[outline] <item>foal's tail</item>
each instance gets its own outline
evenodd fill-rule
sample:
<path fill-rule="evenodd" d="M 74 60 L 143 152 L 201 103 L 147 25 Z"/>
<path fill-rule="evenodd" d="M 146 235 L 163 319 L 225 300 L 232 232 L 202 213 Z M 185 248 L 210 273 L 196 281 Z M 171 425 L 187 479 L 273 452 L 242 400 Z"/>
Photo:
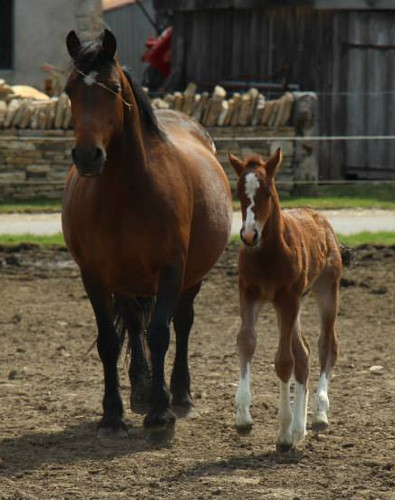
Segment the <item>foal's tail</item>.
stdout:
<path fill-rule="evenodd" d="M 343 244 L 339 244 L 341 255 L 341 256 L 343 267 L 350 267 L 352 263 L 353 259 L 353 254 L 352 249 Z"/>

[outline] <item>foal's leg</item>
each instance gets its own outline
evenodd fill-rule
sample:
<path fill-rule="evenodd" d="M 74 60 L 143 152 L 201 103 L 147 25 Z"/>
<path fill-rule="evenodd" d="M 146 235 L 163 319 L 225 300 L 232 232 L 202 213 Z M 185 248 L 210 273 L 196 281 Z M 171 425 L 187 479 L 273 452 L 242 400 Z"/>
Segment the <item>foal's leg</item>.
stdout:
<path fill-rule="evenodd" d="M 99 354 L 103 364 L 104 374 L 104 381 L 103 416 L 98 425 L 98 436 L 122 435 L 127 432 L 126 427 L 122 419 L 123 413 L 123 408 L 119 388 L 117 368 L 117 362 L 120 350 L 120 340 L 116 332 L 113 322 L 113 306 L 111 296 L 105 292 L 99 287 L 93 284 L 86 276 L 82 275 L 83 282 L 93 308 L 95 314 L 98 330 L 97 346 Z"/>
<path fill-rule="evenodd" d="M 308 343 L 302 332 L 300 325 L 300 319 L 298 314 L 294 327 L 292 342 L 292 349 L 295 361 L 294 374 L 295 379 L 294 402 L 294 412 L 291 427 L 291 433 L 293 445 L 302 440 L 306 434 L 307 408 L 308 399 L 309 359 L 310 351 Z"/>
<path fill-rule="evenodd" d="M 293 295 L 283 295 L 276 298 L 274 302 L 278 319 L 280 334 L 278 349 L 275 358 L 275 366 L 276 372 L 280 380 L 280 396 L 278 417 L 279 419 L 279 431 L 277 437 L 277 447 L 278 451 L 288 451 L 293 448 L 295 444 L 293 435 L 291 426 L 293 419 L 293 414 L 290 399 L 290 393 L 291 377 L 294 370 L 293 336 L 296 325 L 299 312 L 299 298 Z"/>
<path fill-rule="evenodd" d="M 250 432 L 253 425 L 253 421 L 249 410 L 251 402 L 250 382 L 251 366 L 251 362 L 256 346 L 256 337 L 255 326 L 262 303 L 258 295 L 247 290 L 240 286 L 241 327 L 237 337 L 237 343 L 239 355 L 240 369 L 240 376 L 239 385 L 236 394 L 236 404 L 237 408 L 236 419 L 236 429 L 241 433 L 245 434 Z"/>
<path fill-rule="evenodd" d="M 173 318 L 173 322 L 176 334 L 176 351 L 170 386 L 172 395 L 172 406 L 178 417 L 186 416 L 193 405 L 190 390 L 190 377 L 188 363 L 188 346 L 189 336 L 194 320 L 194 300 L 201 287 L 201 281 L 183 293 L 179 301 Z"/>
<path fill-rule="evenodd" d="M 337 337 L 335 327 L 339 298 L 339 278 L 331 276 L 323 276 L 315 285 L 314 290 L 320 314 L 321 324 L 321 333 L 318 342 L 320 365 L 320 376 L 315 397 L 315 406 L 312 427 L 314 431 L 318 432 L 327 428 L 328 424 L 328 420 L 327 413 L 329 409 L 329 404 L 328 391 L 331 371 L 337 359 L 338 345 Z"/>
<path fill-rule="evenodd" d="M 150 411 L 146 416 L 144 422 L 144 427 L 159 427 L 174 423 L 176 417 L 170 408 L 169 396 L 165 381 L 164 370 L 165 356 L 168 349 L 170 336 L 170 321 L 176 309 L 180 294 L 183 276 L 183 272 L 180 268 L 174 267 L 169 267 L 161 273 L 156 303 L 153 312 L 150 324 L 148 328 L 148 344 L 151 352 L 152 374 L 152 384 L 150 406 Z"/>

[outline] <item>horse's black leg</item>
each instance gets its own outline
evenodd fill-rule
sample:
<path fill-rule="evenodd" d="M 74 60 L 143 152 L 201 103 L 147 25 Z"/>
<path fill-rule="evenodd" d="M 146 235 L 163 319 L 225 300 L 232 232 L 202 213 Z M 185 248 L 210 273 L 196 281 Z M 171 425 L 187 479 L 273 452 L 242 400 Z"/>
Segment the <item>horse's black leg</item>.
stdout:
<path fill-rule="evenodd" d="M 119 388 L 117 368 L 117 362 L 120 350 L 120 340 L 116 332 L 113 322 L 113 306 L 111 296 L 102 290 L 103 289 L 93 284 L 87 277 L 83 275 L 83 281 L 95 314 L 98 330 L 97 344 L 99 355 L 103 363 L 104 375 L 104 381 L 103 416 L 98 425 L 98 436 L 119 435 L 126 433 L 126 427 L 122 419 L 123 413 L 123 408 Z"/>
<path fill-rule="evenodd" d="M 152 383 L 150 407 L 150 411 L 146 416 L 144 422 L 145 427 L 159 427 L 174 423 L 176 417 L 170 408 L 169 396 L 165 382 L 164 369 L 165 356 L 169 345 L 170 331 L 170 321 L 175 311 L 180 294 L 182 279 L 182 271 L 173 266 L 165 270 L 161 274 L 157 298 L 148 330 L 148 344 L 151 352 L 152 374 Z"/>
<path fill-rule="evenodd" d="M 145 414 L 149 409 L 149 405 L 151 385 L 151 379 L 150 368 L 147 361 L 144 348 L 144 333 L 154 302 L 154 298 L 146 297 L 116 296 L 115 302 L 123 321 L 129 336 L 131 355 L 131 362 L 129 368 L 129 377 L 131 385 L 131 408 L 135 413 Z"/>
<path fill-rule="evenodd" d="M 176 352 L 171 379 L 172 406 L 178 417 L 187 415 L 193 405 L 190 390 L 190 377 L 188 363 L 188 348 L 189 336 L 194 320 L 194 300 L 201 287 L 201 282 L 199 282 L 183 294 L 178 304 L 173 320 L 176 336 Z"/>

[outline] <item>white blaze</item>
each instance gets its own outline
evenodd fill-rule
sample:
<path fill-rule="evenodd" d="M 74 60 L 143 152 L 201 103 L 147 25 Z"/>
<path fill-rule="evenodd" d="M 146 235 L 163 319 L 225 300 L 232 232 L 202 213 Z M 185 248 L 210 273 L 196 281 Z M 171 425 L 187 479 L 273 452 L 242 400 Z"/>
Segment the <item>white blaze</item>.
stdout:
<path fill-rule="evenodd" d="M 86 85 L 90 86 L 96 83 L 96 77 L 98 74 L 98 72 L 96 71 L 92 71 L 84 77 L 83 80 Z"/>
<path fill-rule="evenodd" d="M 254 228 L 255 222 L 255 215 L 252 210 L 255 205 L 255 199 L 256 193 L 259 187 L 259 181 L 255 173 L 248 173 L 245 178 L 245 193 L 250 202 L 249 206 L 247 207 L 246 214 L 245 228 L 247 231 Z"/>

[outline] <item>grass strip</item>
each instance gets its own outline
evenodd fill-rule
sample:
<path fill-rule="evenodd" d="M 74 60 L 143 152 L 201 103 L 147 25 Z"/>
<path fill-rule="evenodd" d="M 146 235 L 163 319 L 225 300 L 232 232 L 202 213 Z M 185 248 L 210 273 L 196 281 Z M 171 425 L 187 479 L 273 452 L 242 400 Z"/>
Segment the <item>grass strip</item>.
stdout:
<path fill-rule="evenodd" d="M 348 235 L 337 234 L 339 241 L 344 244 L 351 247 L 355 247 L 368 244 L 373 245 L 378 245 L 391 246 L 395 245 L 395 232 L 370 232 L 366 231 L 364 232 Z M 47 235 L 43 236 L 30 234 L 10 235 L 11 234 L 0 235 L 0 245 L 7 246 L 19 245 L 23 243 L 30 244 L 35 244 L 43 247 L 58 246 L 65 246 L 64 238 L 61 232 L 54 235 Z M 235 244 L 240 242 L 240 238 L 239 235 L 234 235 L 231 239 L 231 243 Z"/>

